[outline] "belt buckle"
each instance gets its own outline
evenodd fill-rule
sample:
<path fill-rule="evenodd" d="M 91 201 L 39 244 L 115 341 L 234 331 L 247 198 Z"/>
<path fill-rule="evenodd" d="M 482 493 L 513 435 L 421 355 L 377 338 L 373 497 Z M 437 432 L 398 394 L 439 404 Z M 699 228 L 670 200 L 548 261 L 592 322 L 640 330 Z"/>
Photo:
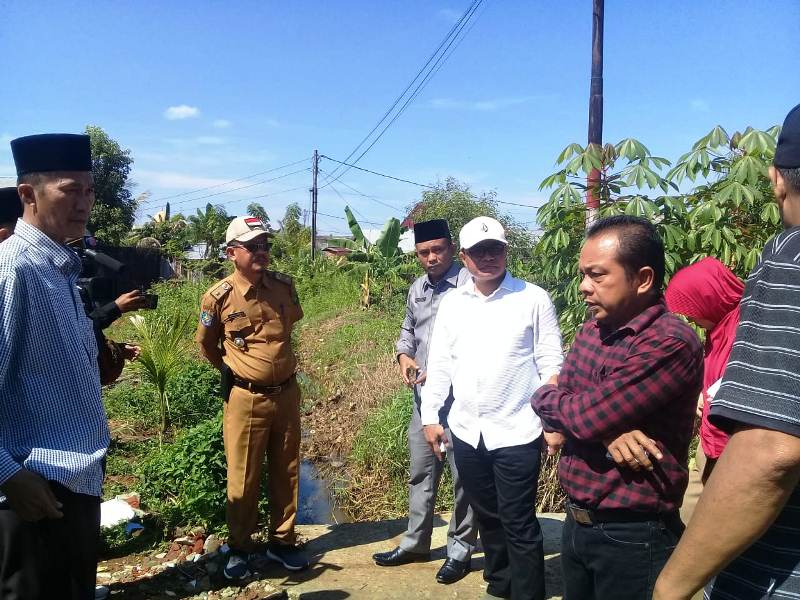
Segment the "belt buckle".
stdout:
<path fill-rule="evenodd" d="M 594 525 L 591 515 L 590 511 L 586 509 L 575 507 L 570 504 L 570 511 L 572 515 L 574 520 L 578 523 L 582 525 Z"/>

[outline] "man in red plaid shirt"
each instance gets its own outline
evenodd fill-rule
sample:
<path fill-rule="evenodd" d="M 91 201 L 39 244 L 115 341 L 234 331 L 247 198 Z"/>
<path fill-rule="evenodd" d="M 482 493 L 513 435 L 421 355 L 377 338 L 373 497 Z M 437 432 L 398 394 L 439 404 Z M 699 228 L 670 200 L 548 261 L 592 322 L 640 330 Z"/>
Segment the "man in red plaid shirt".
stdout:
<path fill-rule="evenodd" d="M 568 497 L 562 544 L 562 564 L 566 600 L 649 599 L 656 579 L 683 530 L 678 511 L 688 480 L 688 450 L 693 430 L 694 414 L 703 374 L 703 348 L 691 328 L 666 310 L 661 293 L 664 276 L 664 248 L 653 224 L 643 219 L 623 215 L 600 220 L 589 231 L 578 262 L 582 277 L 580 289 L 591 315 L 575 338 L 560 374 L 536 392 L 531 402 L 543 424 L 550 453 L 563 445 L 558 477 Z"/>

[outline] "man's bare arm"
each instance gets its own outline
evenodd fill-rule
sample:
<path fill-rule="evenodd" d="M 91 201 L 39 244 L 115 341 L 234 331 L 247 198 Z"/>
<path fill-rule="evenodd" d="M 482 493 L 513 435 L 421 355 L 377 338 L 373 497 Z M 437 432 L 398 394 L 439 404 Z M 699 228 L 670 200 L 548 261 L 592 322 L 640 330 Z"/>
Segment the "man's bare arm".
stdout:
<path fill-rule="evenodd" d="M 676 549 L 658 579 L 653 598 L 657 600 L 688 600 L 715 575 L 759 538 L 777 518 L 800 479 L 800 438 L 781 432 L 756 428 L 746 428 L 738 431 L 732 436 L 705 487 L 691 520 Z"/>

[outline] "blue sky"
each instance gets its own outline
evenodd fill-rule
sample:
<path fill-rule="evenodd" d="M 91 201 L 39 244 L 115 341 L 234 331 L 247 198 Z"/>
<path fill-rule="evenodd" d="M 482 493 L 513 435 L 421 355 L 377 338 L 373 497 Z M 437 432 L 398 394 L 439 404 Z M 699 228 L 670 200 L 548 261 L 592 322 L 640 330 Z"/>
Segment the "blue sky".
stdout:
<path fill-rule="evenodd" d="M 211 200 L 238 214 L 255 198 L 277 221 L 289 201 L 309 205 L 310 172 L 305 171 L 273 181 L 264 180 L 309 167 L 313 149 L 342 160 L 371 128 L 415 74 L 469 2 L 426 0 L 247 2 L 112 2 L 0 0 L 0 52 L 3 76 L 0 91 L 0 176 L 14 174 L 8 141 L 16 136 L 52 131 L 79 132 L 89 123 L 101 126 L 133 154 L 135 193 L 152 192 L 139 218 L 155 212 L 170 195 L 174 210 L 189 212 Z M 427 184 L 452 175 L 479 190 L 497 190 L 499 200 L 535 206 L 545 199 L 537 184 L 554 169 L 554 157 L 571 141 L 586 143 L 592 1 L 485 0 L 469 35 L 414 102 L 361 161 L 361 166 Z M 636 136 L 655 153 L 673 160 L 717 123 L 731 132 L 749 125 L 764 128 L 780 122 L 790 107 L 800 101 L 799 37 L 800 5 L 796 0 L 651 2 L 606 0 L 604 141 Z M 420 188 L 350 170 L 337 184 L 320 192 L 319 211 L 338 216 L 348 201 L 365 220 L 379 222 L 398 215 L 419 196 Z M 343 220 L 322 216 L 319 225 L 322 232 L 343 232 Z M 226 182 L 304 159 L 308 162 L 231 184 Z M 506 206 L 521 223 L 535 220 L 534 209 Z M 321 168 L 330 172 L 336 164 L 322 160 Z M 219 186 L 189 195 L 184 192 L 207 186 Z M 356 195 L 352 188 L 377 199 Z"/>

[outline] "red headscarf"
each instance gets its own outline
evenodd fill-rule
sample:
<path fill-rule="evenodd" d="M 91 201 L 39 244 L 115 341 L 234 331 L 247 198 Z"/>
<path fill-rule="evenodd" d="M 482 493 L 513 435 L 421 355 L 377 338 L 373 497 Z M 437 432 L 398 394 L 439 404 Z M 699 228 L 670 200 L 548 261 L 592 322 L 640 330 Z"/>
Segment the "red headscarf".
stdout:
<path fill-rule="evenodd" d="M 719 260 L 708 257 L 677 272 L 670 281 L 665 293 L 666 304 L 669 310 L 695 320 L 700 319 L 715 324 L 706 334 L 703 394 L 710 386 L 722 377 L 735 339 L 735 334 L 739 319 L 739 305 L 744 289 L 742 281 Z M 708 402 L 705 402 L 701 427 L 701 439 L 706 456 L 717 459 L 729 437 L 708 423 Z"/>

